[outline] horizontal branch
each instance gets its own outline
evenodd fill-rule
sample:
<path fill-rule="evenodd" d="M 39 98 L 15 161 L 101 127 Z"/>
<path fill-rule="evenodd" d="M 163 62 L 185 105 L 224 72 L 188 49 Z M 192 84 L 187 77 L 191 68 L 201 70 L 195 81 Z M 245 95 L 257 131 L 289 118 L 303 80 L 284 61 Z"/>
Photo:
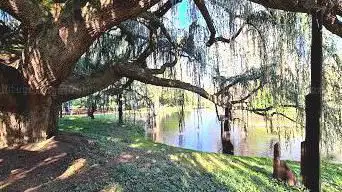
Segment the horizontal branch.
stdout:
<path fill-rule="evenodd" d="M 324 6 L 321 6 L 317 4 L 314 3 L 317 1 L 309 1 L 287 0 L 276 0 L 272 1 L 266 0 L 248 0 L 250 1 L 264 6 L 264 7 L 283 10 L 285 11 L 307 13 L 311 14 L 313 11 L 317 11 L 319 9 L 323 9 L 324 11 L 324 17 L 323 24 L 326 28 L 326 29 L 335 34 L 341 37 L 342 37 L 342 26 L 341 21 L 339 21 L 336 15 L 341 15 L 342 13 L 342 2 L 340 1 L 324 1 Z"/>
<path fill-rule="evenodd" d="M 171 68 L 173 67 L 177 64 L 178 60 L 179 59 L 175 58 L 174 61 L 170 62 L 168 62 L 162 65 L 161 68 L 157 69 L 147 69 L 151 72 L 149 73 L 156 74 L 163 74 L 167 68 Z"/>
<path fill-rule="evenodd" d="M 269 116 L 279 115 L 286 118 L 287 119 L 291 121 L 296 123 L 297 121 L 293 119 L 282 113 L 278 112 L 274 112 Z"/>
<path fill-rule="evenodd" d="M 50 25 L 46 25 L 48 31 L 47 35 L 42 36 L 48 39 L 39 41 L 41 48 L 49 47 L 47 51 L 54 50 L 53 61 L 50 61 L 50 68 L 52 69 L 58 83 L 66 80 L 74 68 L 75 64 L 79 59 L 89 48 L 93 43 L 97 39 L 108 30 L 126 20 L 135 18 L 140 14 L 146 11 L 161 0 L 111 0 L 107 1 L 100 1 L 99 4 L 95 3 L 84 3 L 83 1 L 75 8 L 74 1 L 66 1 L 59 18 L 54 18 L 55 22 Z M 81 12 L 76 18 L 75 16 L 75 11 Z"/>
<path fill-rule="evenodd" d="M 250 109 L 249 107 L 249 109 L 247 108 L 248 111 L 252 111 L 252 112 L 256 111 L 261 112 L 266 112 L 274 109 L 278 107 L 289 108 L 295 108 L 300 110 L 304 110 L 304 108 L 300 106 L 296 105 L 288 104 L 283 104 L 285 105 L 270 106 L 263 108 L 254 108 Z"/>
<path fill-rule="evenodd" d="M 83 11 L 87 14 L 83 17 L 85 18 L 85 22 L 89 31 L 90 31 L 92 36 L 96 38 L 105 31 L 118 24 L 125 20 L 135 18 L 140 14 L 146 11 L 161 0 L 133 0 L 129 1 L 125 0 L 113 0 L 111 1 L 101 1 L 101 9 L 94 7 L 84 8 Z M 96 10 L 95 12 L 90 10 L 95 8 Z"/>
<path fill-rule="evenodd" d="M 273 117 L 275 115 L 279 115 L 295 123 L 299 123 L 301 126 L 305 126 L 295 120 L 288 116 L 283 113 L 279 112 L 272 112 L 271 114 L 267 114 L 266 111 L 262 110 L 261 111 L 259 110 L 260 111 L 256 110 L 252 110 L 246 109 L 249 111 L 261 116 L 268 117 Z"/>
<path fill-rule="evenodd" d="M 263 85 L 262 82 L 258 87 L 254 89 L 244 97 L 240 98 L 242 99 L 232 101 L 231 103 L 233 104 L 242 103 L 246 101 L 247 99 L 253 95 L 264 86 Z"/>
<path fill-rule="evenodd" d="M 181 0 L 169 0 L 164 4 L 156 11 L 154 13 L 157 17 L 161 17 L 165 15 L 173 6 L 183 1 Z"/>
<path fill-rule="evenodd" d="M 74 99 L 86 96 L 106 88 L 110 85 L 121 79 L 122 77 L 118 75 L 115 71 L 116 65 L 114 65 L 103 71 L 87 76 L 72 76 L 62 83 L 61 83 L 57 89 L 57 100 L 63 102 Z"/>
<path fill-rule="evenodd" d="M 175 80 L 157 77 L 152 74 L 149 69 L 146 69 L 134 64 L 119 64 L 115 69 L 117 74 L 119 74 L 125 77 L 139 81 L 148 84 L 165 87 L 178 88 L 186 90 L 191 92 L 196 93 L 202 97 L 211 101 L 214 103 L 217 103 L 216 98 L 214 95 L 208 93 L 207 91 L 200 87 L 195 86 L 189 83 L 184 82 L 179 80 Z"/>
<path fill-rule="evenodd" d="M 215 43 L 221 41 L 219 42 L 229 43 L 237 38 L 241 33 L 243 29 L 246 25 L 247 24 L 243 24 L 235 34 L 229 38 L 225 38 L 221 36 L 220 37 L 216 37 L 212 40 L 210 41 L 210 45 L 208 42 L 207 46 L 210 46 Z"/>
<path fill-rule="evenodd" d="M 248 1 L 253 2 L 264 6 L 264 7 L 276 9 L 293 12 L 310 13 L 313 8 L 318 7 L 318 6 L 313 3 L 316 1 L 307 1 L 289 0 L 275 0 L 271 1 L 267 0 L 250 0 Z"/>
<path fill-rule="evenodd" d="M 228 85 L 220 89 L 216 94 L 216 95 L 220 95 L 226 92 L 228 92 L 230 88 L 240 83 L 241 83 L 249 81 L 254 81 L 258 80 L 262 78 L 264 74 L 263 73 L 262 68 L 257 70 L 253 68 L 249 70 L 242 74 L 237 75 L 232 77 L 227 78 L 220 76 L 215 78 L 218 79 L 219 79 L 220 82 L 218 83 L 223 84 L 227 82 L 231 82 Z"/>
<path fill-rule="evenodd" d="M 134 81 L 133 79 L 129 79 L 125 84 L 121 84 L 121 81 L 120 84 L 115 86 L 116 87 L 110 87 L 110 88 L 105 90 L 103 93 L 108 95 L 112 96 L 120 94 L 131 85 Z"/>
<path fill-rule="evenodd" d="M 323 19 L 323 24 L 325 28 L 334 34 L 339 36 L 342 37 L 342 21 L 339 20 L 336 15 L 330 14 L 326 14 Z"/>

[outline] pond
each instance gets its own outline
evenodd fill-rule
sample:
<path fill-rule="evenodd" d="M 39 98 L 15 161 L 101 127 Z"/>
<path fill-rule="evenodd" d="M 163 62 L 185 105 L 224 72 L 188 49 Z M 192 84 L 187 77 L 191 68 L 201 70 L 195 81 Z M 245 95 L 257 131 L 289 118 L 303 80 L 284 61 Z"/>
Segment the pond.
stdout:
<path fill-rule="evenodd" d="M 272 125 L 272 130 L 269 121 L 265 121 L 263 117 L 255 114 L 239 110 L 241 111 L 233 111 L 233 120 L 230 125 L 231 127 L 230 139 L 234 147 L 234 155 L 246 156 L 269 157 L 273 157 L 273 145 L 278 141 L 281 146 L 281 159 L 300 161 L 300 144 L 304 139 L 304 129 L 295 126 L 295 124 L 283 118 L 273 120 Z M 196 109 L 184 112 L 184 121 L 182 126 L 179 123 L 180 116 L 178 112 L 169 113 L 165 112 L 160 112 L 156 115 L 154 126 L 147 126 L 146 130 L 147 136 L 156 142 L 162 143 L 173 146 L 207 152 L 222 152 L 221 131 L 221 124 L 218 120 L 215 110 L 205 109 Z M 322 158 L 337 162 L 342 162 L 342 148 L 338 145 L 332 150 L 322 146 Z"/>

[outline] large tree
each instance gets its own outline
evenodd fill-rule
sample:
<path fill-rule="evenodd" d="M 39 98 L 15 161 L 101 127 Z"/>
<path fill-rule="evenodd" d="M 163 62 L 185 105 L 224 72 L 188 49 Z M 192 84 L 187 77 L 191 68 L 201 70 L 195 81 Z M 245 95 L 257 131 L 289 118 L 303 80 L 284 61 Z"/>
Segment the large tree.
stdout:
<path fill-rule="evenodd" d="M 17 69 L 7 66 L 5 62 L 1 64 L 1 71 L 0 80 L 3 92 L 1 99 L 1 143 L 6 146 L 15 143 L 32 142 L 52 136 L 55 132 L 57 107 L 59 100 L 57 91 L 62 82 L 66 82 L 75 89 L 88 83 L 93 84 L 96 90 L 120 78 L 119 77 L 104 81 L 111 74 L 109 73 L 98 76 L 92 77 L 80 84 L 79 80 L 74 78 L 68 79 L 76 63 L 81 56 L 98 37 L 106 31 L 116 25 L 145 11 L 158 2 L 157 0 L 139 1 L 82 1 L 78 0 L 72 1 L 59 1 L 55 3 L 48 1 L 5 0 L 0 2 L 0 9 L 6 12 L 19 21 L 23 39 L 22 44 L 23 48 L 15 57 L 12 52 L 8 52 L 9 56 L 5 58 L 17 59 L 18 65 Z"/>
<path fill-rule="evenodd" d="M 1 87 L 0 104 L 0 144 L 5 146 L 20 143 L 33 142 L 55 135 L 58 107 L 62 102 L 88 95 L 112 85 L 122 86 L 119 81 L 124 77 L 146 83 L 160 86 L 182 88 L 196 93 L 218 104 L 223 104 L 219 100 L 225 91 L 220 91 L 216 94 L 210 94 L 202 88 L 177 80 L 162 78 L 156 75 L 164 73 L 166 69 L 175 65 L 181 56 L 190 57 L 199 60 L 198 55 L 187 54 L 191 49 L 184 49 L 185 45 L 173 41 L 160 19 L 170 9 L 182 0 L 175 0 L 164 1 L 156 0 L 110 0 L 106 1 L 68 0 L 43 1 L 33 0 L 1 0 L 0 9 L 18 21 L 17 25 L 8 25 L 14 20 L 10 17 L 8 22 L 1 22 L 0 28 L 3 35 L 1 39 L 0 76 Z M 76 75 L 72 73 L 77 62 L 102 35 L 113 29 L 119 28 L 129 42 L 131 34 L 121 23 L 130 19 L 138 21 L 147 27 L 149 35 L 146 44 L 142 45 L 133 53 L 134 59 L 114 61 L 94 73 L 85 75 Z M 324 26 L 333 33 L 342 36 L 342 25 L 338 19 L 337 15 L 342 15 L 342 1 L 326 0 L 324 6 L 319 6 L 313 3 L 303 4 L 296 0 L 260 1 L 251 1 L 260 4 L 266 7 L 288 11 L 310 13 L 318 9 L 324 9 Z M 239 35 L 243 27 L 229 38 L 216 35 L 216 31 L 205 1 L 201 0 L 194 0 L 195 5 L 202 15 L 210 32 L 206 46 L 210 46 L 219 41 L 228 43 Z M 168 42 L 170 61 L 163 64 L 158 68 L 152 69 L 147 67 L 146 60 L 156 49 L 162 49 L 164 45 L 155 41 L 155 36 L 161 33 Z M 211 3 L 224 7 L 228 5 L 229 1 L 212 0 Z M 237 101 L 241 102 L 251 94 L 247 94 Z M 263 84 L 260 80 L 260 86 L 256 86 L 257 90 Z M 147 39 L 143 36 L 138 38 Z M 250 25 L 254 24 L 246 22 Z"/>

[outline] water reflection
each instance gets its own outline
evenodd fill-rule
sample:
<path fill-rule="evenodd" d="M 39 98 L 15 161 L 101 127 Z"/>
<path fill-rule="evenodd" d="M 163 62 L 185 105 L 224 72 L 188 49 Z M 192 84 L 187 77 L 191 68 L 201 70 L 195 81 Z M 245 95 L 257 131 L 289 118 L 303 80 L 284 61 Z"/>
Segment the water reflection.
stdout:
<path fill-rule="evenodd" d="M 147 136 L 157 142 L 163 143 L 174 146 L 208 152 L 220 152 L 237 155 L 248 156 L 271 157 L 273 156 L 272 150 L 273 146 L 276 142 L 280 142 L 281 148 L 282 159 L 286 159 L 300 161 L 300 142 L 304 140 L 303 131 L 290 122 L 282 118 L 272 121 L 272 128 L 270 128 L 271 121 L 266 121 L 260 116 L 250 113 L 236 111 L 233 115 L 234 118 L 229 125 L 229 130 L 225 131 L 221 129 L 221 123 L 217 119 L 216 112 L 206 109 L 197 109 L 190 111 L 184 111 L 183 120 L 181 124 L 179 122 L 179 113 L 161 113 L 154 117 L 154 120 L 150 122 L 146 129 Z M 322 150 L 322 157 L 329 157 L 336 161 L 342 162 L 341 148 L 340 150 L 327 153 L 327 149 L 323 145 Z"/>
<path fill-rule="evenodd" d="M 230 131 L 224 131 L 222 134 L 221 140 L 222 144 L 222 153 L 227 154 L 235 155 L 234 154 L 234 146 L 231 141 L 231 136 Z"/>

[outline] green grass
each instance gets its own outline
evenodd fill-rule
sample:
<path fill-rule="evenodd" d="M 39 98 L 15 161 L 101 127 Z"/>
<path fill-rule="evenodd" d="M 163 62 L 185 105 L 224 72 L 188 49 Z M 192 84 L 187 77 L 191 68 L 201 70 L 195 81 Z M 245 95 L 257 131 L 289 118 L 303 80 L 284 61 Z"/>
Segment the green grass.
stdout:
<path fill-rule="evenodd" d="M 64 117 L 60 122 L 60 130 L 71 132 L 77 132 L 93 139 L 98 143 L 98 154 L 86 157 L 90 167 L 97 167 L 98 171 L 89 169 L 90 173 L 93 171 L 98 174 L 81 184 L 70 182 L 66 184 L 60 183 L 53 183 L 47 187 L 48 189 L 57 188 L 64 191 L 143 191 L 254 191 L 304 191 L 303 187 L 290 187 L 283 183 L 271 178 L 272 170 L 272 160 L 268 158 L 242 157 L 211 153 L 198 152 L 155 143 L 149 140 L 145 139 L 143 129 L 138 125 L 127 124 L 119 126 L 116 122 L 110 115 L 101 115 L 92 120 L 85 117 Z M 337 192 L 342 191 L 342 166 L 337 164 L 322 163 L 322 185 L 323 191 L 331 192 L 335 191 Z M 298 163 L 288 161 L 289 166 L 293 169 L 299 178 L 300 167 Z M 113 159 L 115 163 L 109 163 Z"/>

